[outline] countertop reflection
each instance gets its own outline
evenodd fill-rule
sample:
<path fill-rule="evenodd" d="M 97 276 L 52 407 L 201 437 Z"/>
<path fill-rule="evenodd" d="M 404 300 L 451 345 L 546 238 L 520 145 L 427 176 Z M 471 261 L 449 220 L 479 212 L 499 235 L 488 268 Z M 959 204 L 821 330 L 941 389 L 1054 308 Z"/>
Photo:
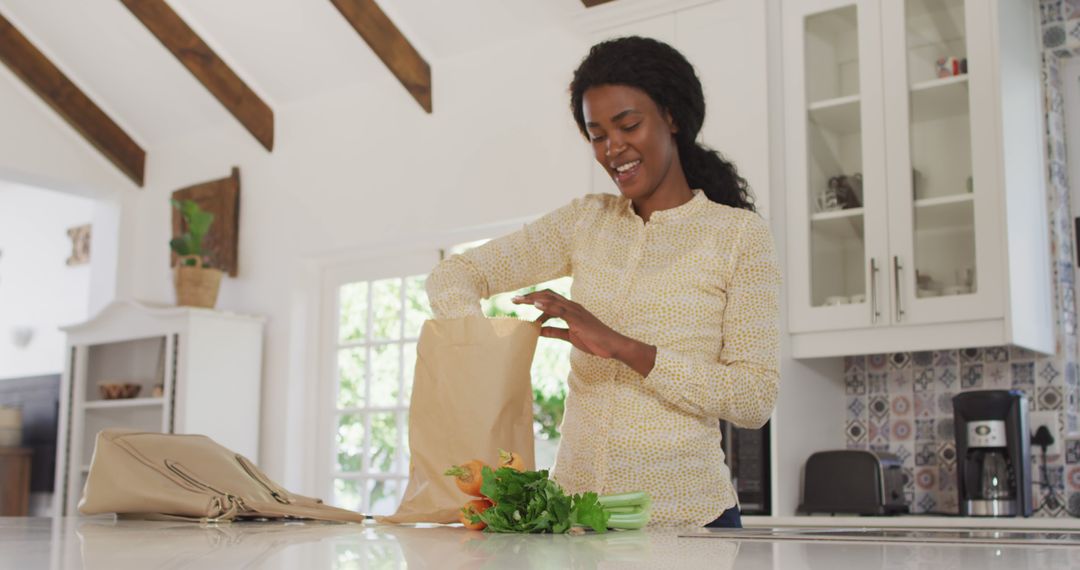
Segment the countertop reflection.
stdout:
<path fill-rule="evenodd" d="M 813 570 L 937 568 L 952 570 L 1027 569 L 1080 565 L 1080 549 L 981 545 L 913 545 L 905 544 L 747 541 L 727 538 L 681 538 L 676 535 L 689 529 L 658 529 L 573 536 L 487 534 L 454 527 L 337 524 L 313 522 L 250 522 L 216 525 L 143 521 L 118 521 L 107 518 L 0 518 L 0 569 L 71 568 L 122 570 L 131 568 L 208 569 L 212 568 L 473 569 L 584 569 L 616 568 L 805 569 Z"/>

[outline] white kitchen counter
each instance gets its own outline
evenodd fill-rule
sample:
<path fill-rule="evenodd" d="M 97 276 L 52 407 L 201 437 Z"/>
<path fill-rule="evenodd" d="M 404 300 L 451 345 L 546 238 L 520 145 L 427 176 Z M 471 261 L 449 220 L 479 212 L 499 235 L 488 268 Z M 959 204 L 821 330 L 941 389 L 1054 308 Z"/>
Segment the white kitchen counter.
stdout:
<path fill-rule="evenodd" d="M 938 516 L 903 515 L 898 516 L 816 516 L 742 516 L 743 526 L 750 527 L 793 526 L 804 527 L 855 527 L 888 528 L 997 528 L 1024 530 L 1061 530 L 1080 531 L 1080 519 L 1075 518 L 1023 517 L 1004 517 L 1000 518 L 982 517 Z"/>
<path fill-rule="evenodd" d="M 814 570 L 877 569 L 1015 570 L 1080 567 L 1080 548 L 1021 546 L 897 544 L 679 538 L 677 530 L 670 529 L 571 536 L 486 534 L 453 527 L 403 527 L 371 524 L 359 525 L 315 523 L 242 523 L 202 526 L 196 524 L 92 519 L 0 518 L 0 569 L 11 570 L 84 568 L 116 570 L 157 568 L 209 570 L 215 568 L 320 568 L 439 569 L 478 568 L 505 569 L 633 568 Z"/>

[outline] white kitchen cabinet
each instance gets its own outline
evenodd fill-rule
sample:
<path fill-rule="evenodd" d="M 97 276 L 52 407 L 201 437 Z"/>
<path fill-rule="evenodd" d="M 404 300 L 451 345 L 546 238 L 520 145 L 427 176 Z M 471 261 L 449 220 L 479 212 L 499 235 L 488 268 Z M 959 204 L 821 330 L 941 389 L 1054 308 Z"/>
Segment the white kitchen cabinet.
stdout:
<path fill-rule="evenodd" d="M 1054 349 L 1049 233 L 1046 209 L 1037 7 L 1034 0 L 785 0 L 783 7 L 789 319 L 795 358 L 1009 344 L 1049 353 Z M 966 72 L 939 78 L 937 60 L 952 57 L 968 63 Z"/>
<path fill-rule="evenodd" d="M 119 427 L 165 433 L 202 433 L 257 462 L 258 458 L 263 318 L 189 307 L 155 306 L 125 300 L 111 304 L 88 322 L 64 328 L 68 339 L 61 393 L 54 513 L 74 516 L 85 484 L 97 433 L 104 428 Z M 104 400 L 98 385 L 107 382 L 133 383 L 142 386 L 135 398 Z M 161 395 L 155 395 L 155 386 L 160 386 Z"/>
<path fill-rule="evenodd" d="M 682 4 L 683 8 L 595 30 L 591 34 L 592 43 L 621 36 L 636 35 L 657 39 L 675 47 L 693 64 L 702 84 L 706 99 L 706 119 L 698 139 L 732 161 L 752 188 L 760 214 L 768 218 L 769 183 L 766 3 L 760 0 L 720 0 L 698 5 Z M 618 189 L 602 167 L 592 161 L 592 192 L 618 193 Z"/>

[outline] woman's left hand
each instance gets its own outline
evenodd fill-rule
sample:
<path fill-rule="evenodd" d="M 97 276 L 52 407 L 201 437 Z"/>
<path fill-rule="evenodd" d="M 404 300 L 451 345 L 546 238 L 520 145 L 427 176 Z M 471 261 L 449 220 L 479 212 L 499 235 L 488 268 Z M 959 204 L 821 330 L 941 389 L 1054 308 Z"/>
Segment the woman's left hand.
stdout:
<path fill-rule="evenodd" d="M 511 300 L 516 304 L 531 304 L 544 313 L 536 321 L 543 323 L 552 318 L 562 318 L 570 328 L 562 328 L 545 326 L 541 328 L 541 336 L 567 341 L 580 350 L 593 355 L 605 358 L 617 358 L 620 351 L 629 339 L 610 328 L 582 306 L 550 290 L 546 290 L 515 297 Z"/>

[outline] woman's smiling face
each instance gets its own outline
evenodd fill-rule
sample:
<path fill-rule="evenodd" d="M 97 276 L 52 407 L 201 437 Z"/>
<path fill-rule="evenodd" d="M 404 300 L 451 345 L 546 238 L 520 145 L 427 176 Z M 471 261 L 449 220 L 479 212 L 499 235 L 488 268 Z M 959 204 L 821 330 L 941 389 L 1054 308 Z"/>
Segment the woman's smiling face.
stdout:
<path fill-rule="evenodd" d="M 601 85 L 585 90 L 582 100 L 582 110 L 595 158 L 606 170 L 626 198 L 637 201 L 651 196 L 668 178 L 673 164 L 678 165 L 677 145 L 673 136 L 676 130 L 669 113 L 663 112 L 643 90 L 623 85 Z"/>

